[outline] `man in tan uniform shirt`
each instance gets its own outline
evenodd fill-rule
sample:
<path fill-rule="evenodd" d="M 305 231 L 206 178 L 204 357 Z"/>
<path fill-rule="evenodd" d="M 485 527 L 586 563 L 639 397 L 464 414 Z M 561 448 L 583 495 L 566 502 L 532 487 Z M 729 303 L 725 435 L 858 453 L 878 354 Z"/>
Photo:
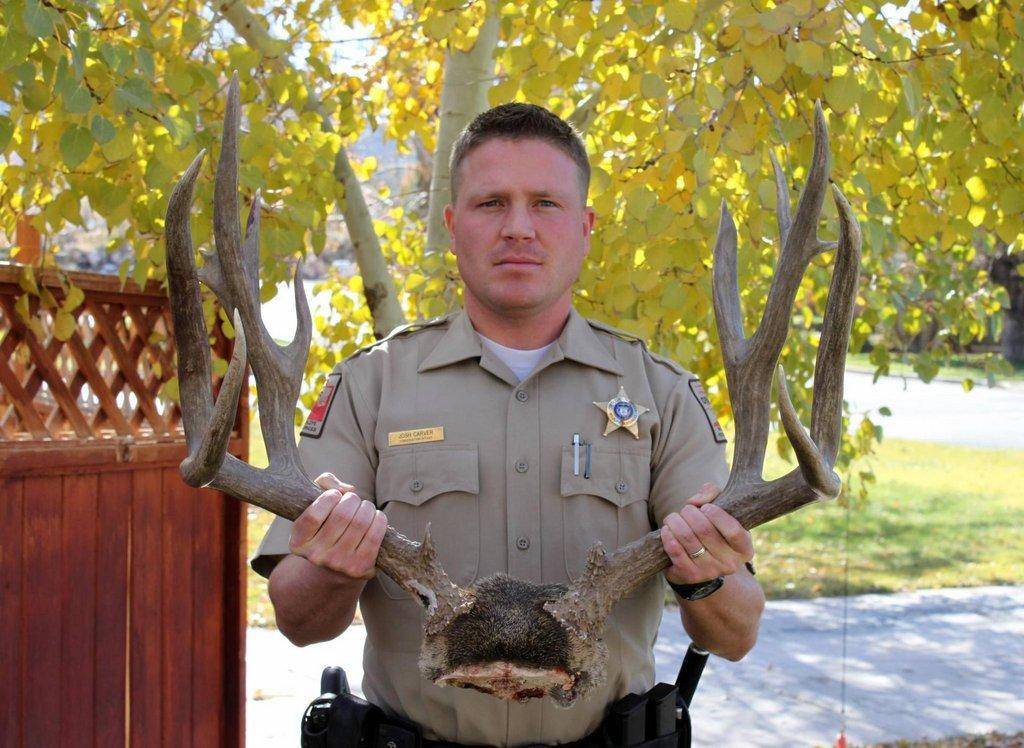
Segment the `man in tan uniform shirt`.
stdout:
<path fill-rule="evenodd" d="M 581 573 L 587 548 L 597 540 L 612 550 L 662 526 L 664 544 L 675 563 L 665 574 L 676 583 L 693 583 L 726 574 L 726 585 L 704 600 L 682 603 L 683 623 L 697 644 L 736 660 L 752 646 L 764 597 L 743 564 L 753 553 L 748 533 L 717 507 L 704 506 L 728 477 L 724 437 L 697 379 L 674 362 L 654 354 L 637 338 L 580 316 L 571 304 L 571 290 L 588 247 L 594 211 L 578 204 L 587 187 L 578 150 L 548 137 L 561 121 L 538 107 L 507 105 L 483 114 L 463 133 L 453 155 L 453 204 L 445 212 L 465 288 L 464 309 L 440 318 L 397 328 L 388 337 L 355 353 L 335 368 L 303 431 L 299 450 L 307 472 L 342 490 L 326 492 L 294 525 L 276 518 L 252 563 L 265 576 L 285 557 L 290 569 L 271 578 L 271 594 L 282 631 L 299 644 L 334 637 L 349 624 L 357 596 L 366 629 L 363 691 L 369 700 L 422 726 L 427 737 L 466 744 L 564 743 L 579 739 L 598 728 L 608 703 L 628 693 L 646 691 L 654 682 L 653 646 L 662 614 L 664 582 L 658 574 L 617 605 L 604 632 L 609 651 L 606 685 L 568 710 L 545 699 L 509 703 L 478 692 L 433 685 L 417 669 L 423 614 L 421 606 L 384 575 L 369 576 L 385 522 L 417 540 L 428 522 L 445 571 L 461 586 L 498 572 L 539 583 L 564 583 Z M 523 381 L 480 339 L 481 335 L 513 349 L 547 349 Z M 641 414 L 632 427 L 615 428 L 605 406 L 623 393 Z M 589 473 L 575 462 L 573 434 L 591 445 Z M 340 576 L 337 596 L 354 604 L 332 604 L 327 574 Z M 702 546 L 709 552 L 689 559 Z"/>

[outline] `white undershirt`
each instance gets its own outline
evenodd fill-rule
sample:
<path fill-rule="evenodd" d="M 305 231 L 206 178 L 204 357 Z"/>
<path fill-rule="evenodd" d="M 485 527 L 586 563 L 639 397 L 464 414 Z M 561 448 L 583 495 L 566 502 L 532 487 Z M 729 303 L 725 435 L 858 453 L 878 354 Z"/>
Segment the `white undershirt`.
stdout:
<path fill-rule="evenodd" d="M 554 345 L 554 341 L 540 348 L 526 350 L 510 348 L 494 341 L 477 332 L 482 342 L 489 350 L 509 367 L 521 382 L 534 368 L 548 349 Z"/>

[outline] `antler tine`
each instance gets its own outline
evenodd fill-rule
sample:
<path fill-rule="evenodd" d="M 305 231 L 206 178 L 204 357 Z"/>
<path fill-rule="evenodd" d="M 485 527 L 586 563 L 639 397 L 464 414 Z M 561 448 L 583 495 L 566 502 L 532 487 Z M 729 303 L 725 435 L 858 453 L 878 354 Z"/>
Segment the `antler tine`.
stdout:
<path fill-rule="evenodd" d="M 232 74 L 227 93 L 220 158 L 218 162 L 214 192 L 214 230 L 221 280 L 241 319 L 250 351 L 250 359 L 259 392 L 260 423 L 272 471 L 301 475 L 293 428 L 293 410 L 298 396 L 309 339 L 303 334 L 310 324 L 299 307 L 299 324 L 295 341 L 299 345 L 290 349 L 278 345 L 267 331 L 259 312 L 258 274 L 260 198 L 256 197 L 248 217 L 244 242 L 238 219 L 238 137 L 241 115 L 238 74 Z"/>
<path fill-rule="evenodd" d="M 189 404 L 189 408 L 182 408 L 182 418 L 190 454 L 198 449 L 213 409 L 213 396 L 210 388 L 211 376 L 211 354 L 202 308 L 199 281 L 195 271 L 189 216 L 196 179 L 206 153 L 204 148 L 193 160 L 173 189 L 168 202 L 165 219 L 165 234 L 169 293 L 178 302 L 171 305 L 177 349 L 180 402 Z"/>
<path fill-rule="evenodd" d="M 745 357 L 747 347 L 739 296 L 737 261 L 737 234 L 735 224 L 724 199 L 721 205 L 720 220 L 713 252 L 712 295 L 715 316 L 718 321 L 718 332 L 724 360 L 737 363 Z"/>
<path fill-rule="evenodd" d="M 283 348 L 285 360 L 289 362 L 297 378 L 301 381 L 304 372 L 305 360 L 307 356 L 312 336 L 312 321 L 309 307 L 300 275 L 301 265 L 297 262 L 293 278 L 294 298 L 296 313 L 296 329 L 292 341 Z"/>
<path fill-rule="evenodd" d="M 773 168 L 776 197 L 776 213 L 780 236 L 780 240 L 783 245 L 787 242 L 792 223 L 788 186 L 786 178 L 774 153 L 769 150 L 769 157 Z"/>
<path fill-rule="evenodd" d="M 245 383 L 246 345 L 243 329 L 237 311 L 234 315 L 235 343 L 230 361 L 203 437 L 196 450 L 190 453 L 180 465 L 180 471 L 186 483 L 196 487 L 207 485 L 214 479 L 224 460 L 227 446 L 234 424 L 239 396 Z"/>
<path fill-rule="evenodd" d="M 261 190 L 257 188 L 254 194 L 246 224 L 245 238 L 243 242 L 243 254 L 246 280 L 248 284 L 248 289 L 253 298 L 259 298 L 259 280 L 258 276 L 259 260 L 259 247 L 260 225 L 262 212 L 262 197 Z"/>
<path fill-rule="evenodd" d="M 796 213 L 781 247 L 776 269 L 759 327 L 752 337 L 752 345 L 764 350 L 763 357 L 775 361 L 784 343 L 789 326 L 793 301 L 807 266 L 817 250 L 816 231 L 824 199 L 825 189 L 829 179 L 830 159 L 827 125 L 820 104 L 816 100 L 812 165 L 800 197 Z M 771 379 L 771 367 L 766 376 Z"/>
<path fill-rule="evenodd" d="M 789 394 L 783 367 L 779 365 L 776 370 L 776 378 L 778 394 L 778 404 L 783 427 L 797 455 L 799 468 L 807 484 L 823 496 L 834 499 L 841 490 L 841 480 L 832 469 L 834 454 L 830 457 L 824 455 L 800 422 L 798 415 Z"/>
<path fill-rule="evenodd" d="M 833 465 L 838 452 L 841 436 L 842 423 L 843 383 L 845 368 L 845 356 L 851 331 L 857 292 L 862 242 L 861 229 L 847 200 L 837 186 L 833 185 L 832 192 L 839 219 L 839 237 L 834 269 L 827 299 L 815 368 L 811 422 L 811 437 Z"/>

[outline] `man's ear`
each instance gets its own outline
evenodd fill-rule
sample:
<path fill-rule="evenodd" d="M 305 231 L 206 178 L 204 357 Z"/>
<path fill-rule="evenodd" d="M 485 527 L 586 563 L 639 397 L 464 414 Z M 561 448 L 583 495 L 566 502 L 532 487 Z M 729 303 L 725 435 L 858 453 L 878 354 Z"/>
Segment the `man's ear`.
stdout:
<path fill-rule="evenodd" d="M 454 233 L 453 229 L 454 221 L 454 210 L 452 204 L 448 202 L 443 209 L 443 220 L 451 238 L 454 238 Z"/>
<path fill-rule="evenodd" d="M 592 207 L 586 206 L 583 210 L 584 215 L 582 228 L 583 232 L 582 242 L 583 250 L 583 254 L 581 260 L 585 260 L 591 250 L 590 239 L 596 218 L 596 212 Z"/>

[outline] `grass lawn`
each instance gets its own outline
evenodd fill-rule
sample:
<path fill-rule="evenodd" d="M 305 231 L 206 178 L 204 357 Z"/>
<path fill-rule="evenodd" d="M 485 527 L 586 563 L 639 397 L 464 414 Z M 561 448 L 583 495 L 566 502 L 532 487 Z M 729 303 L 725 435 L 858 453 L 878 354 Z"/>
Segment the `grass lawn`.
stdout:
<path fill-rule="evenodd" d="M 990 450 L 886 439 L 872 460 L 877 481 L 866 503 L 851 508 L 849 546 L 849 593 L 886 592 L 937 587 L 1021 583 L 1024 579 L 1024 450 Z M 758 577 L 770 599 L 842 594 L 843 588 L 843 543 L 845 508 L 835 502 L 806 508 L 754 531 Z M 249 571 L 248 614 L 251 625 L 274 625 L 264 579 Z M 249 508 L 249 554 L 254 553 L 272 517 L 266 511 Z M 254 424 L 251 457 L 253 465 L 267 464 L 258 428 Z M 766 476 L 782 475 L 790 467 L 770 451 L 766 467 Z"/>
<path fill-rule="evenodd" d="M 849 593 L 888 592 L 934 587 L 1024 583 L 1024 450 L 990 450 L 886 438 L 871 461 L 877 481 L 863 506 L 855 501 L 850 513 L 849 540 Z M 845 508 L 835 502 L 806 508 L 754 531 L 758 576 L 770 598 L 805 597 L 843 593 L 843 544 Z M 770 454 L 765 474 L 774 475 L 784 472 L 788 466 Z"/>

